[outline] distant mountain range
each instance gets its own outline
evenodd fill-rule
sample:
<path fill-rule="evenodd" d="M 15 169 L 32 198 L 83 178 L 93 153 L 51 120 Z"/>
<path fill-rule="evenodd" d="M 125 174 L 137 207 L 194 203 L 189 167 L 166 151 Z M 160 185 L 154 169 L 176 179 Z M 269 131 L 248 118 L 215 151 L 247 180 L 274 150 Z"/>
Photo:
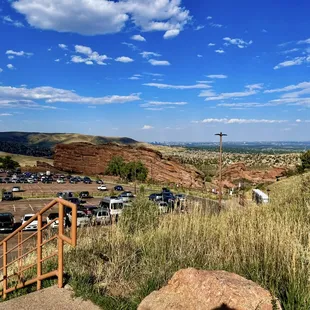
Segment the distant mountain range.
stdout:
<path fill-rule="evenodd" d="M 126 137 L 115 137 L 95 136 L 70 133 L 49 133 L 27 132 L 0 132 L 0 151 L 5 152 L 24 155 L 33 156 L 52 157 L 53 153 L 53 149 L 56 144 L 67 144 L 75 142 L 84 142 L 99 145 L 109 143 L 115 143 L 127 145 L 139 143 L 137 141 Z"/>

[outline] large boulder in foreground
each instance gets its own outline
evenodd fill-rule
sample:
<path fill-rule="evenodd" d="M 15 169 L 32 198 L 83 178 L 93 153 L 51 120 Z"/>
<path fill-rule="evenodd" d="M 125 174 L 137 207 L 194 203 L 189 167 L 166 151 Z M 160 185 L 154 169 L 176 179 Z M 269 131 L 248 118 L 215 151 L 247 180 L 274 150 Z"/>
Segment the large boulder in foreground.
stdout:
<path fill-rule="evenodd" d="M 189 268 L 176 272 L 167 285 L 158 291 L 154 291 L 143 300 L 137 310 L 214 310 L 218 309 L 235 310 L 273 310 L 272 300 L 273 298 L 269 292 L 255 283 L 236 274 L 223 271 L 206 271 Z M 278 310 L 282 309 L 278 303 Z"/>

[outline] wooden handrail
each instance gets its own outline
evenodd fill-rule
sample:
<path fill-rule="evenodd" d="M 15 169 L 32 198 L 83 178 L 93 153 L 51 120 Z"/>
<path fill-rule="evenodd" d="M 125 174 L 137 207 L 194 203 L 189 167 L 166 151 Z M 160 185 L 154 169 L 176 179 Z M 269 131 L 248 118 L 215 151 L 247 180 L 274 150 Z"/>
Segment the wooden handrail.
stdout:
<path fill-rule="evenodd" d="M 5 299 L 8 293 L 31 284 L 37 283 L 37 290 L 40 290 L 42 285 L 42 280 L 56 276 L 58 277 L 58 287 L 62 287 L 63 283 L 63 248 L 65 242 L 72 246 L 76 246 L 77 240 L 77 206 L 70 202 L 60 198 L 56 198 L 44 207 L 21 226 L 0 242 L 0 247 L 2 247 L 2 256 L 0 256 L 3 261 L 2 272 L 2 293 L 0 290 L 0 295 Z M 58 203 L 58 218 L 43 226 L 42 223 L 42 215 L 56 205 Z M 42 274 L 42 263 L 47 260 L 58 255 L 58 268 L 45 274 Z M 70 234 L 70 238 L 64 235 L 64 208 L 69 206 L 72 210 Z M 43 241 L 43 237 L 42 232 L 49 227 L 55 220 L 58 220 L 58 233 L 54 236 L 47 240 Z M 57 238 L 58 241 L 57 251 L 43 258 L 42 247 L 49 242 Z M 37 227 L 37 231 L 24 239 L 22 237 L 22 233 L 25 227 L 36 220 L 38 221 Z M 37 237 L 36 247 L 23 254 L 22 246 L 26 241 L 35 236 Z M 36 266 L 36 277 L 26 281 L 21 281 L 23 272 Z M 22 264 L 25 257 L 35 251 L 36 251 L 36 262 L 23 267 Z M 8 251 L 7 244 L 11 239 L 18 234 L 18 244 L 9 250 Z M 18 283 L 13 287 L 8 287 L 8 279 L 13 276 L 18 276 Z M 8 254 L 17 248 L 18 252 L 18 258 L 8 262 Z M 8 275 L 8 267 L 15 263 L 18 263 L 18 272 Z"/>

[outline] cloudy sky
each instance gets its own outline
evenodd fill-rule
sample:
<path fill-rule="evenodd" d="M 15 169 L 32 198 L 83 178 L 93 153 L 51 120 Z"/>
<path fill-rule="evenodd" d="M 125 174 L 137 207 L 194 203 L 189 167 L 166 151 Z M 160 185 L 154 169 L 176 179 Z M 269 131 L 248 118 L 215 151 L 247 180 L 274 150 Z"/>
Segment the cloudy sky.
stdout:
<path fill-rule="evenodd" d="M 309 140 L 310 118 L 310 2 L 300 0 L 297 5 L 293 1 L 203 0 L 74 0 L 0 0 L 0 127 L 0 131 L 73 132 L 97 135 L 116 136 L 127 136 L 143 141 L 215 141 L 214 133 L 222 131 L 228 134 L 231 141 L 286 140 Z"/>

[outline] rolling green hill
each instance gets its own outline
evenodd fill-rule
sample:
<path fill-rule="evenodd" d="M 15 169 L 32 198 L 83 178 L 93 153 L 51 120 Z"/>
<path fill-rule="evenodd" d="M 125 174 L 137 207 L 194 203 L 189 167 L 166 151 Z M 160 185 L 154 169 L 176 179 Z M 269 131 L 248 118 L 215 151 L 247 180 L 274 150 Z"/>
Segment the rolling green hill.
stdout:
<path fill-rule="evenodd" d="M 52 157 L 53 153 L 53 149 L 55 145 L 60 143 L 65 144 L 76 142 L 85 142 L 99 145 L 109 143 L 116 143 L 128 145 L 139 143 L 131 138 L 123 137 L 112 137 L 96 136 L 68 133 L 48 133 L 26 132 L 0 132 L 0 151 L 5 152 L 24 155 L 31 156 Z"/>

